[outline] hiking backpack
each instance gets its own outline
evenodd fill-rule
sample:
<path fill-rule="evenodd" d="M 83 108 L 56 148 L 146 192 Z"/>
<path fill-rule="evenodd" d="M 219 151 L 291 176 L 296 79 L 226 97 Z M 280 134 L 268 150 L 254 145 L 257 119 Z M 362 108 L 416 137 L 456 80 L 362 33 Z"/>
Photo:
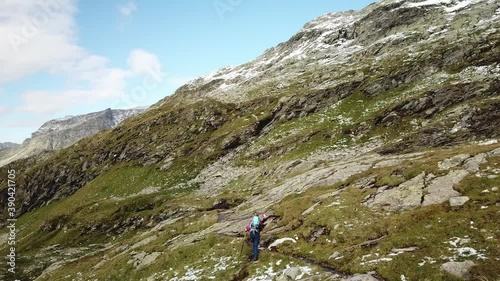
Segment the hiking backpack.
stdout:
<path fill-rule="evenodd" d="M 258 216 L 254 216 L 252 219 L 252 221 L 250 225 L 250 232 L 258 233 L 260 228 L 260 220 Z"/>

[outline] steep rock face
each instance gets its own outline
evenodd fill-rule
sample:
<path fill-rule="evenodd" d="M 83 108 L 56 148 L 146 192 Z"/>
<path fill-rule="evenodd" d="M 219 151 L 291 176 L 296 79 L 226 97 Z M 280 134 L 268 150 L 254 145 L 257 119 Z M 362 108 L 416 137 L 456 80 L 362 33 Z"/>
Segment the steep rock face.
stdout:
<path fill-rule="evenodd" d="M 9 154 L 4 157 L 0 158 L 0 167 L 13 161 L 35 155 L 43 151 L 50 151 L 62 149 L 72 145 L 81 139 L 92 136 L 104 130 L 112 129 L 127 118 L 143 112 L 146 108 L 137 108 L 126 110 L 113 110 L 109 109 L 99 112 L 76 116 L 69 116 L 64 118 L 52 120 L 45 123 L 35 132 L 33 133 L 31 138 L 25 140 L 21 146 L 10 146 L 16 150 L 11 150 Z"/>
<path fill-rule="evenodd" d="M 138 109 L 120 110 L 115 110 L 109 109 L 99 112 L 76 116 L 70 116 L 63 118 L 49 121 L 42 125 L 37 131 L 32 134 L 32 138 L 26 141 L 31 142 L 39 140 L 38 142 L 43 142 L 43 137 L 47 141 L 40 146 L 44 146 L 47 150 L 54 150 L 64 148 L 78 140 L 86 136 L 91 135 L 103 130 L 113 128 L 127 118 L 143 112 L 146 108 L 136 108 Z"/>

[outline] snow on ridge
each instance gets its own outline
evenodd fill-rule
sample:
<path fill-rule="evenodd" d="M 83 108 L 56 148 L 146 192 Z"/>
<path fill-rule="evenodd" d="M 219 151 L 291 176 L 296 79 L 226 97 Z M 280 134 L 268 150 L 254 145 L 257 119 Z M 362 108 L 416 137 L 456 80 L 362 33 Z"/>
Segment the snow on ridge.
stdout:
<path fill-rule="evenodd" d="M 234 76 L 233 71 L 238 66 L 231 65 L 227 66 L 212 72 L 207 75 L 201 77 L 206 81 L 210 81 L 214 79 L 228 79 L 235 78 L 235 74 Z"/>
<path fill-rule="evenodd" d="M 457 5 L 444 9 L 449 13 L 454 12 L 466 7 L 473 3 L 473 1 L 469 0 L 465 0 L 467 1 L 460 2 L 456 4 Z"/>
<path fill-rule="evenodd" d="M 409 3 L 408 6 L 409 7 L 419 7 L 426 6 L 443 4 L 447 4 L 451 3 L 451 0 L 425 0 L 427 1 L 413 3 Z"/>
<path fill-rule="evenodd" d="M 359 13 L 345 12 L 339 12 L 335 13 L 329 13 L 319 17 L 305 24 L 303 28 L 299 31 L 306 31 L 315 29 L 319 29 L 336 30 L 341 27 L 345 27 L 352 26 L 360 18 Z"/>
<path fill-rule="evenodd" d="M 301 44 L 299 47 L 294 50 L 284 57 L 279 60 L 282 61 L 293 58 L 302 59 L 307 57 L 306 52 L 307 48 L 308 50 L 310 46 L 309 46 L 306 44 Z"/>
<path fill-rule="evenodd" d="M 33 135 L 33 136 L 45 133 L 52 131 L 58 131 L 68 129 L 79 125 L 83 123 L 87 120 L 94 117 L 95 113 L 91 113 L 83 115 L 75 116 L 68 116 L 48 121 L 41 126 Z"/>
<path fill-rule="evenodd" d="M 225 80 L 216 90 L 225 92 L 235 87 L 239 82 L 234 80 L 240 78 L 247 80 L 254 78 L 263 73 L 263 69 L 277 65 L 287 60 L 292 59 L 301 60 L 307 58 L 311 52 L 322 51 L 332 48 L 345 48 L 344 42 L 338 46 L 327 44 L 323 42 L 330 36 L 337 32 L 342 28 L 346 28 L 351 26 L 362 17 L 359 12 L 348 11 L 346 12 L 339 12 L 326 14 L 315 19 L 305 24 L 299 32 L 306 32 L 312 30 L 323 30 L 320 36 L 313 41 L 302 42 L 290 49 L 284 51 L 279 48 L 274 47 L 267 50 L 262 54 L 250 62 L 237 66 L 232 65 L 221 68 L 208 74 L 194 79 L 185 84 L 193 87 L 219 79 Z"/>
<path fill-rule="evenodd" d="M 312 63 L 324 65 L 340 64 L 348 62 L 352 55 L 368 47 L 357 44 L 357 40 L 349 40 L 341 39 L 346 31 L 349 36 L 354 24 L 370 13 L 372 8 L 395 3 L 402 3 L 397 7 L 422 7 L 431 6 L 448 13 L 448 20 L 452 19 L 459 11 L 467 8 L 476 3 L 495 0 L 383 0 L 371 8 L 366 8 L 360 11 L 350 11 L 330 13 L 321 16 L 306 23 L 298 33 L 300 35 L 267 50 L 251 61 L 241 65 L 225 67 L 190 81 L 186 85 L 191 89 L 195 89 L 200 86 L 219 79 L 218 87 L 205 95 L 216 96 L 232 95 L 239 96 L 235 91 L 239 86 L 252 87 L 259 83 L 255 79 L 259 77 L 263 81 L 270 77 L 265 73 L 276 73 L 280 80 L 285 77 L 281 70 L 283 66 L 292 65 L 286 77 L 288 80 L 298 73 L 297 69 L 301 67 L 307 67 Z M 397 33 L 378 40 L 370 45 L 379 44 L 414 36 L 410 31 L 405 33 Z M 430 39 L 448 31 L 437 27 L 429 27 Z M 294 65 L 295 62 L 301 63 Z"/>
<path fill-rule="evenodd" d="M 67 116 L 59 118 L 57 118 L 51 121 L 66 121 L 76 117 L 75 115 L 67 115 Z"/>
<path fill-rule="evenodd" d="M 453 13 L 457 11 L 467 7 L 472 4 L 475 4 L 480 2 L 487 1 L 488 0 L 460 0 L 456 1 L 448 0 L 425 0 L 427 1 L 409 3 L 408 2 L 407 7 L 417 7 L 430 6 L 434 6 L 438 5 L 443 6 L 444 10 L 449 13 Z M 447 7 L 451 4 L 453 4 L 453 6 L 449 7 Z"/>

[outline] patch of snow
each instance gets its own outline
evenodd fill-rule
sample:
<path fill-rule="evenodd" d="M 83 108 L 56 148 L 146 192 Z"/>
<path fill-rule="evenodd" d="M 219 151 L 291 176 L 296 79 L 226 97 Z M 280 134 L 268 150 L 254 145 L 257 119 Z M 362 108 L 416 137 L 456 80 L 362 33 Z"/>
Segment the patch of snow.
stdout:
<path fill-rule="evenodd" d="M 474 221 L 470 221 L 470 228 L 473 229 L 477 230 L 476 226 L 475 228 L 474 225 Z"/>
<path fill-rule="evenodd" d="M 246 280 L 251 281 L 266 281 L 275 280 L 274 277 L 281 275 L 286 271 L 286 269 L 290 268 L 290 265 L 287 265 L 286 268 L 278 271 L 275 271 L 271 263 L 267 268 L 266 266 L 264 271 L 260 270 L 262 269 L 257 269 L 255 275 L 248 279 Z M 306 275 L 311 275 L 312 270 L 313 269 L 308 266 L 302 266 L 297 268 L 302 272 L 294 279 L 296 280 L 300 280 Z"/>
<path fill-rule="evenodd" d="M 221 257 L 220 259 L 216 259 L 214 260 L 219 262 L 214 266 L 212 273 L 215 273 L 219 271 L 225 271 L 230 265 L 230 263 L 233 258 L 234 257 Z"/>
<path fill-rule="evenodd" d="M 268 249 L 271 250 L 272 248 L 277 246 L 287 241 L 292 241 L 290 242 L 296 243 L 296 239 L 290 238 L 281 238 L 276 240 L 268 246 Z"/>
<path fill-rule="evenodd" d="M 478 253 L 478 251 L 471 247 L 461 247 L 463 248 L 449 249 L 452 250 L 460 257 L 468 257 L 477 256 L 479 260 L 480 259 L 485 259 L 487 258 L 483 255 L 485 254 Z"/>
<path fill-rule="evenodd" d="M 306 52 L 307 47 L 309 47 L 305 44 L 303 44 L 298 48 L 296 49 L 291 52 L 286 56 L 283 59 L 282 57 L 282 61 L 283 61 L 294 58 L 295 59 L 299 59 L 297 60 L 303 59 L 307 57 Z"/>
<path fill-rule="evenodd" d="M 471 247 L 460 247 L 458 246 L 469 242 L 470 242 L 470 240 L 467 235 L 465 238 L 453 237 L 452 237 L 450 241 L 444 242 L 450 244 L 454 247 L 453 248 L 449 248 L 447 249 L 455 254 L 451 257 L 447 257 L 450 261 L 454 261 L 458 259 L 459 258 L 467 258 L 475 256 L 479 259 L 483 260 L 488 258 L 481 252 L 484 252 L 484 250 L 477 251 L 477 250 Z M 471 220 L 471 228 L 473 223 Z"/>
<path fill-rule="evenodd" d="M 336 13 L 329 13 L 319 17 L 316 19 L 309 22 L 305 24 L 301 31 L 307 31 L 315 29 L 338 30 L 339 28 L 351 26 L 359 19 L 359 14 L 353 14 L 338 12 Z"/>
<path fill-rule="evenodd" d="M 422 259 L 422 262 L 418 263 L 419 267 L 421 267 L 427 263 L 428 262 L 429 264 L 433 264 L 437 262 L 432 258 L 430 257 L 424 257 L 424 259 Z"/>
<path fill-rule="evenodd" d="M 438 32 L 433 33 L 433 34 L 430 36 L 435 37 L 444 33 L 447 33 L 449 30 L 446 28 Z"/>
<path fill-rule="evenodd" d="M 237 72 L 233 71 L 237 67 L 233 65 L 230 65 L 217 70 L 212 72 L 207 75 L 202 77 L 205 81 L 211 81 L 215 79 L 224 79 L 229 80 L 237 77 Z"/>
<path fill-rule="evenodd" d="M 399 252 L 394 252 L 389 254 L 389 256 L 397 256 L 404 253 L 405 252 L 401 251 Z"/>
<path fill-rule="evenodd" d="M 460 2 L 459 2 L 454 6 L 447 8 L 445 8 L 445 12 L 446 11 L 449 13 L 451 13 L 462 9 L 468 6 L 473 3 L 472 1 L 468 0 Z"/>
<path fill-rule="evenodd" d="M 233 84 L 226 84 L 226 82 L 225 82 L 218 87 L 223 91 L 225 91 L 229 89 L 234 88 L 235 85 Z"/>
<path fill-rule="evenodd" d="M 308 267 L 309 266 L 305 266 L 303 267 L 299 267 L 300 271 L 301 269 L 301 274 L 294 279 L 297 280 L 301 280 L 304 276 L 305 275 L 310 275 L 312 271 L 312 268 Z"/>
<path fill-rule="evenodd" d="M 436 26 L 432 26 L 431 28 L 430 26 L 427 30 L 427 32 L 432 33 L 434 33 L 438 27 Z"/>
<path fill-rule="evenodd" d="M 364 262 L 361 262 L 360 265 L 375 264 L 379 263 L 380 262 L 388 262 L 394 260 L 391 258 L 384 257 L 382 258 L 377 259 Z"/>
<path fill-rule="evenodd" d="M 342 203 L 339 201 L 335 201 L 333 202 L 326 207 L 331 207 L 340 205 Z"/>
<path fill-rule="evenodd" d="M 490 139 L 492 140 L 488 140 L 481 142 L 479 142 L 479 145 L 484 146 L 490 145 L 493 144 L 497 144 L 498 142 L 498 140 L 496 139 Z"/>
<path fill-rule="evenodd" d="M 186 271 L 185 275 L 184 276 L 180 278 L 179 277 L 175 277 L 170 281 L 191 281 L 198 280 L 201 278 L 198 276 L 196 276 L 204 270 L 200 269 L 195 269 L 187 267 L 185 267 Z"/>
<path fill-rule="evenodd" d="M 280 272 L 275 272 L 272 266 L 270 266 L 263 272 L 259 269 L 256 270 L 256 275 L 258 275 L 248 279 L 246 280 L 251 281 L 264 281 L 273 280 L 273 277 L 277 276 L 279 273 Z"/>
<path fill-rule="evenodd" d="M 340 125 L 348 125 L 352 123 L 352 118 L 348 117 L 344 117 L 343 115 L 339 115 L 334 118 L 339 122 Z"/>
<path fill-rule="evenodd" d="M 372 256 L 372 254 L 366 254 L 368 255 L 363 255 L 362 257 L 362 261 L 365 261 L 365 259 Z"/>
<path fill-rule="evenodd" d="M 413 3 L 410 3 L 406 6 L 411 7 L 418 7 L 434 5 L 444 4 L 448 4 L 452 1 L 450 0 L 429 0 L 425 1 Z"/>
<path fill-rule="evenodd" d="M 457 237 L 454 237 L 450 239 L 452 239 L 452 240 L 448 242 L 450 244 L 455 247 L 458 247 L 458 243 L 460 242 L 461 238 Z"/>

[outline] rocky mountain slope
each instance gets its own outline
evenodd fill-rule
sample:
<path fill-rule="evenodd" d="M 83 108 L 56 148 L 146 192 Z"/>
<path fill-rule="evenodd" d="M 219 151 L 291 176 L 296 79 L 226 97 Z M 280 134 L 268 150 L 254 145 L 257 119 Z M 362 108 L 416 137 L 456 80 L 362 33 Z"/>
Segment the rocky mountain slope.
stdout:
<path fill-rule="evenodd" d="M 136 109 L 118 110 L 107 109 L 103 111 L 77 116 L 69 116 L 62 118 L 48 121 L 41 126 L 36 132 L 32 133 L 32 137 L 25 140 L 22 145 L 9 146 L 9 151 L 0 158 L 0 166 L 3 166 L 13 161 L 35 155 L 43 151 L 52 151 L 62 149 L 72 145 L 81 139 L 92 136 L 102 131 L 114 128 L 120 123 L 127 118 L 143 112 L 146 108 L 134 108 Z"/>
<path fill-rule="evenodd" d="M 324 15 L 306 24 L 296 35 L 247 64 L 222 69 L 190 82 L 140 115 L 131 117 L 112 130 L 81 141 L 56 153 L 16 161 L 0 169 L 4 175 L 9 168 L 18 171 L 17 191 L 18 241 L 18 276 L 26 280 L 480 280 L 499 280 L 500 152 L 498 121 L 500 117 L 500 5 L 494 0 L 443 0 L 411 1 L 389 0 L 377 2 L 362 10 Z M 262 251 L 259 263 L 248 263 L 249 247 L 244 247 L 243 228 L 253 211 L 270 213 L 261 243 Z M 6 216 L 7 189 L 0 193 L 0 211 Z M 7 252 L 5 230 L 0 238 L 0 253 Z"/>

